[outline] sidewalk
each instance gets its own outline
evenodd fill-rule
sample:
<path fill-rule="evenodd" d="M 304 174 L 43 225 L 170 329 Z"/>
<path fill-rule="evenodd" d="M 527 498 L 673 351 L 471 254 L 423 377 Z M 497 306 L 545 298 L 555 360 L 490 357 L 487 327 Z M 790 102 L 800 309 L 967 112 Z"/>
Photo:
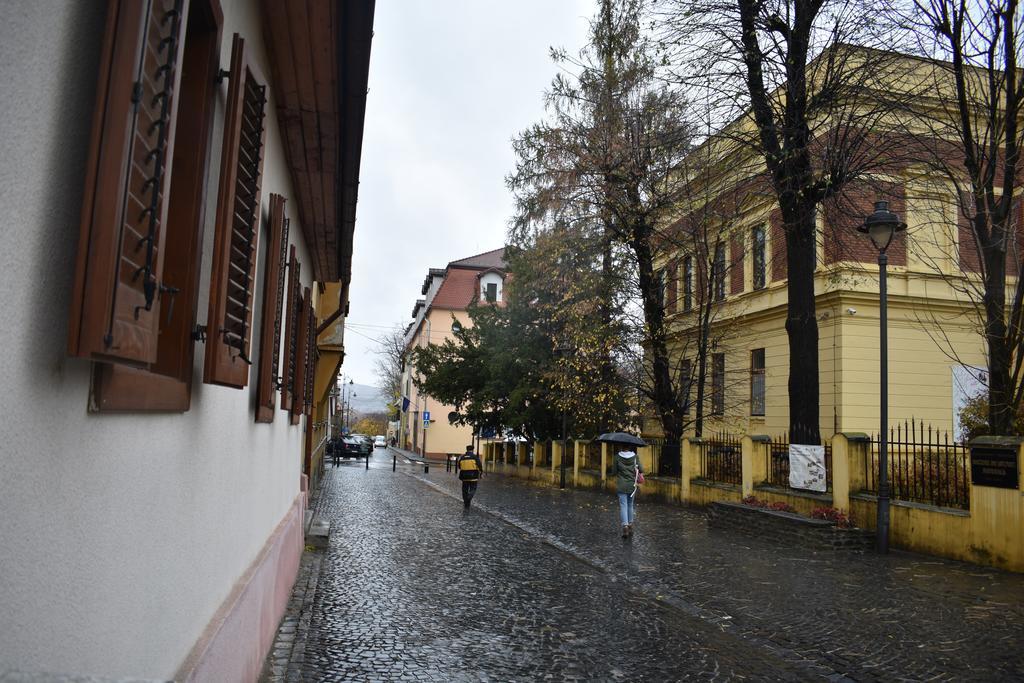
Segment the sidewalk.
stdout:
<path fill-rule="evenodd" d="M 802 659 L 809 665 L 858 680 L 1000 680 L 1024 678 L 1024 576 L 898 551 L 886 556 L 845 552 L 820 552 L 778 545 L 754 537 L 708 529 L 701 510 L 639 501 L 636 537 L 625 543 L 618 535 L 617 506 L 612 496 L 585 490 L 563 490 L 530 486 L 511 478 L 490 474 L 482 482 L 473 505 L 610 575 L 620 577 L 645 593 L 741 639 L 777 650 L 785 660 Z M 459 484 L 450 474 L 433 472 L 411 476 L 456 496 Z"/>

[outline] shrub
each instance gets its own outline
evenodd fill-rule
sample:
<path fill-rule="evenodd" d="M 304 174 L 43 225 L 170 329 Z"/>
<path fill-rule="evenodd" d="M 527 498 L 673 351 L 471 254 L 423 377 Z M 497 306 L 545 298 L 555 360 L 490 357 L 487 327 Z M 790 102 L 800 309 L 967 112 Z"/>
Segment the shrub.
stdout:
<path fill-rule="evenodd" d="M 779 511 L 793 513 L 797 512 L 796 508 L 789 504 L 784 502 L 774 502 L 767 506 L 768 509 L 774 511 Z"/>
<path fill-rule="evenodd" d="M 744 497 L 741 502 L 745 505 L 758 508 L 764 508 L 768 507 L 768 503 L 752 495 Z"/>
<path fill-rule="evenodd" d="M 831 521 L 835 523 L 837 527 L 846 529 L 854 527 L 854 522 L 852 516 L 845 513 L 833 507 L 820 507 L 812 510 L 811 517 L 817 519 L 822 519 Z"/>

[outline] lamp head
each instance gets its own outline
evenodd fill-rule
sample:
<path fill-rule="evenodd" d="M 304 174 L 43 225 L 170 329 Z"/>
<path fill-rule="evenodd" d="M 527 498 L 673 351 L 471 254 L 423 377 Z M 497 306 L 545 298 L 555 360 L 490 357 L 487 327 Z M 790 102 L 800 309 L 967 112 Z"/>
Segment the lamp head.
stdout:
<path fill-rule="evenodd" d="M 866 218 L 864 224 L 858 227 L 858 231 L 867 234 L 876 248 L 883 253 L 888 249 L 895 234 L 906 230 L 906 224 L 900 221 L 898 215 L 888 209 L 888 201 L 876 201 L 874 212 Z"/>

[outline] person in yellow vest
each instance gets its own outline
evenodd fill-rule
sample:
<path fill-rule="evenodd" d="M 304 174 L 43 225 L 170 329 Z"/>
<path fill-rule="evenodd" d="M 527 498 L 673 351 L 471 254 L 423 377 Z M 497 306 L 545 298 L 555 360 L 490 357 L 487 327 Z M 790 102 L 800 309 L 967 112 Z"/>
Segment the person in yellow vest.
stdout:
<path fill-rule="evenodd" d="M 483 470 L 479 456 L 473 452 L 473 445 L 466 446 L 466 451 L 457 461 L 457 468 L 459 473 L 459 477 L 462 482 L 462 495 L 465 508 L 469 508 Z"/>

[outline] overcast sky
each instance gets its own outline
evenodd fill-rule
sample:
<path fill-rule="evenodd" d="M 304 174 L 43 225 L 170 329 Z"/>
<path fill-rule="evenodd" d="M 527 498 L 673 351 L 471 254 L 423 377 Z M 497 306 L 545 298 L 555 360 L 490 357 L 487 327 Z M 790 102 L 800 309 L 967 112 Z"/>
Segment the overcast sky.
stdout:
<path fill-rule="evenodd" d="M 549 58 L 549 47 L 564 47 L 575 53 L 583 45 L 595 0 L 377 0 L 354 243 L 351 312 L 346 332 L 346 356 L 342 372 L 362 384 L 376 384 L 374 340 L 396 325 L 406 325 L 428 269 L 502 246 L 513 203 L 503 180 L 515 167 L 510 139 L 543 116 L 543 93 L 558 69 Z"/>

